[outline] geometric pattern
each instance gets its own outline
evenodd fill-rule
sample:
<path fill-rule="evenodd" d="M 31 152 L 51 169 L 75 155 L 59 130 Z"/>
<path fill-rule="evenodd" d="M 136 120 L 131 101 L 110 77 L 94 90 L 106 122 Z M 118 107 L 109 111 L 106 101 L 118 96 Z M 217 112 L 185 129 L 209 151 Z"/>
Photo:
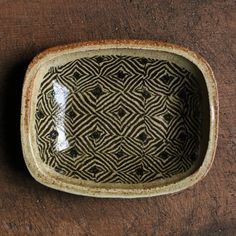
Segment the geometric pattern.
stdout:
<path fill-rule="evenodd" d="M 36 121 L 36 133 L 38 147 L 42 161 L 59 173 L 68 177 L 104 183 L 123 183 L 130 184 L 151 182 L 160 179 L 166 179 L 185 172 L 191 167 L 199 154 L 200 129 L 202 121 L 200 114 L 200 87 L 196 79 L 189 71 L 173 63 L 163 60 L 126 56 L 104 55 L 85 58 L 81 58 L 60 66 L 51 68 L 45 75 L 41 84 L 37 102 Z"/>

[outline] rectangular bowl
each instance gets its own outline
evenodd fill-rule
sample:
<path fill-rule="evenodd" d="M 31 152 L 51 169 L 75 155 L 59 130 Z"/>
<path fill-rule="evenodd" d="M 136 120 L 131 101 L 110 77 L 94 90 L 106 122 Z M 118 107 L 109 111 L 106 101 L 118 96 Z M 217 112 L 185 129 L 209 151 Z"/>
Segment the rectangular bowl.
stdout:
<path fill-rule="evenodd" d="M 216 148 L 218 119 L 218 104 L 217 89 L 213 73 L 207 62 L 197 54 L 187 49 L 175 45 L 152 41 L 124 40 L 110 40 L 97 42 L 88 42 L 57 47 L 46 50 L 33 59 L 27 70 L 23 88 L 21 122 L 21 135 L 24 158 L 28 168 L 33 177 L 41 183 L 52 188 L 76 194 L 100 197 L 145 197 L 177 192 L 193 185 L 205 176 L 211 166 Z"/>

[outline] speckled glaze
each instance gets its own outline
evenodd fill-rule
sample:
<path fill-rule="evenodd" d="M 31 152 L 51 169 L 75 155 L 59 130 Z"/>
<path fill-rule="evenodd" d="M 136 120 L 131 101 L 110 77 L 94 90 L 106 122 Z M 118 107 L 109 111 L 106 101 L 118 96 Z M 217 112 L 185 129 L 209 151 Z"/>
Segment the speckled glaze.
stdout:
<path fill-rule="evenodd" d="M 77 194 L 101 197 L 145 197 L 177 192 L 191 186 L 204 177 L 210 168 L 214 157 L 217 139 L 218 115 L 218 100 L 216 84 L 213 73 L 207 62 L 194 52 L 175 45 L 150 41 L 124 40 L 107 40 L 109 41 L 91 42 L 62 46 L 49 49 L 41 53 L 33 60 L 28 69 L 25 78 L 22 100 L 21 135 L 25 161 L 30 172 L 35 179 L 43 184 L 56 189 Z"/>

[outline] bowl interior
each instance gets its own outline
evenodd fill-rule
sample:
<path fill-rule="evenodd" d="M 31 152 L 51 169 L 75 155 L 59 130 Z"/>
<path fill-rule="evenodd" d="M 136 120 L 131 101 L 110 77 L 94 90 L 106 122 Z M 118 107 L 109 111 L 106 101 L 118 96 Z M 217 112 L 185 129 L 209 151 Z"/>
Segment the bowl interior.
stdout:
<path fill-rule="evenodd" d="M 34 117 L 35 136 L 41 161 L 54 171 L 67 178 L 77 179 L 99 184 L 118 184 L 122 186 L 151 183 L 164 184 L 177 181 L 190 175 L 199 168 L 204 158 L 208 144 L 209 130 L 209 106 L 207 89 L 202 73 L 193 63 L 181 56 L 171 53 L 160 51 L 128 49 L 105 49 L 67 55 L 56 58 L 41 65 L 38 75 L 39 79 L 38 91 Z"/>

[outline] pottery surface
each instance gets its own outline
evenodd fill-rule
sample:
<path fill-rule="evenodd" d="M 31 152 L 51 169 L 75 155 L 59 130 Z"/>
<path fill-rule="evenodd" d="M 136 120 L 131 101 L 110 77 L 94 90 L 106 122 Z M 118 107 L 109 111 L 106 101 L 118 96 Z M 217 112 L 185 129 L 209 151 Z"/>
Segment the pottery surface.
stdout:
<path fill-rule="evenodd" d="M 48 50 L 36 57 L 29 67 L 25 80 L 22 105 L 22 142 L 25 160 L 30 172 L 39 182 L 54 188 L 73 193 L 85 195 L 107 197 L 136 197 L 157 195 L 175 192 L 188 187 L 200 180 L 208 171 L 212 162 L 216 145 L 217 129 L 217 92 L 213 74 L 209 66 L 201 57 L 190 51 L 173 45 L 154 42 L 130 41 L 106 41 L 64 46 Z"/>

